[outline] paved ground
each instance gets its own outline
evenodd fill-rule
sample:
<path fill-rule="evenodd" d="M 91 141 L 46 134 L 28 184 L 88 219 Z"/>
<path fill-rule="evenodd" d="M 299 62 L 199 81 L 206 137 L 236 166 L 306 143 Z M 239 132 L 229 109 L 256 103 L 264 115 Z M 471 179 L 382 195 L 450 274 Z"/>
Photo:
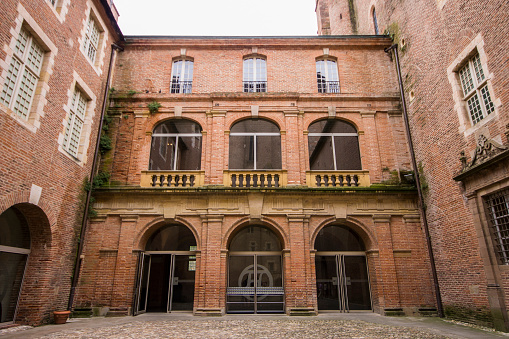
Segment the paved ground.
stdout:
<path fill-rule="evenodd" d="M 438 318 L 386 317 L 371 313 L 352 313 L 348 314 L 334 313 L 321 314 L 315 317 L 291 317 L 283 315 L 231 315 L 214 318 L 195 317 L 187 313 L 173 313 L 171 314 L 145 314 L 134 317 L 74 319 L 63 325 L 48 325 L 35 328 L 24 326 L 0 331 L 0 338 L 87 338 L 186 338 L 212 339 L 275 338 L 330 338 L 353 339 L 383 338 L 392 339 L 408 338 L 429 339 L 459 338 L 463 339 L 476 338 L 509 338 L 509 334 L 485 330 L 448 322 Z"/>

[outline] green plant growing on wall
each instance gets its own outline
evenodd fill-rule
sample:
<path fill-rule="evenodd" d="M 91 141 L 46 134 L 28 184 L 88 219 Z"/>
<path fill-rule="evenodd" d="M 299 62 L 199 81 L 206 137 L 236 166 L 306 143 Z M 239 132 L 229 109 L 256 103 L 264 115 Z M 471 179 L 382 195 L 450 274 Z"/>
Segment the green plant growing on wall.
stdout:
<path fill-rule="evenodd" d="M 106 134 L 102 134 L 100 138 L 100 142 L 99 146 L 100 152 L 102 155 L 106 153 L 108 151 L 112 149 L 112 142 L 111 138 L 107 135 Z"/>
<path fill-rule="evenodd" d="M 129 90 L 127 93 L 128 96 L 131 97 L 135 94 L 138 93 L 134 90 Z"/>
<path fill-rule="evenodd" d="M 156 101 L 152 101 L 152 102 L 148 104 L 148 108 L 151 114 L 158 112 L 159 108 L 163 106 L 158 102 Z"/>

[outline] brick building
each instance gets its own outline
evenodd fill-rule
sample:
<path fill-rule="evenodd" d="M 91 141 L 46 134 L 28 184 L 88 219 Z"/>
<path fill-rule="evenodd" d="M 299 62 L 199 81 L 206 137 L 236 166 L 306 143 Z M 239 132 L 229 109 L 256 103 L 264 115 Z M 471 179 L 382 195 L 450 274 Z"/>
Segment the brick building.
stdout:
<path fill-rule="evenodd" d="M 506 105 L 509 98 L 508 37 L 509 2 L 502 0 L 478 1 L 441 0 L 433 1 L 359 1 L 317 0 L 316 9 L 320 34 L 390 34 L 399 47 L 406 100 L 416 155 L 424 182 L 424 198 L 443 304 L 447 316 L 495 325 L 499 329 L 508 330 L 507 304 L 509 283 L 507 234 L 508 230 L 508 164 L 507 155 L 509 112 Z"/>
<path fill-rule="evenodd" d="M 313 314 L 326 310 L 363 310 L 389 314 L 428 312 L 436 308 L 425 240 L 422 232 L 415 188 L 403 178 L 412 169 L 404 130 L 395 69 L 384 49 L 393 43 L 384 36 L 358 37 L 126 37 L 125 50 L 118 55 L 108 116 L 108 128 L 114 148 L 102 158 L 101 171 L 111 174 L 109 185 L 95 191 L 95 216 L 89 223 L 75 308 L 100 314 L 120 314 L 161 311 L 188 310 L 198 315 L 280 312 L 290 314 Z"/>
<path fill-rule="evenodd" d="M 83 185 L 85 179 L 90 175 L 106 82 L 110 62 L 111 44 L 124 39 L 116 23 L 117 12 L 109 0 L 87 0 L 5 0 L 0 3 L 0 109 L 0 324 L 15 322 L 37 324 L 50 321 L 51 311 L 67 309 L 76 251 L 76 246 L 81 225 Z"/>

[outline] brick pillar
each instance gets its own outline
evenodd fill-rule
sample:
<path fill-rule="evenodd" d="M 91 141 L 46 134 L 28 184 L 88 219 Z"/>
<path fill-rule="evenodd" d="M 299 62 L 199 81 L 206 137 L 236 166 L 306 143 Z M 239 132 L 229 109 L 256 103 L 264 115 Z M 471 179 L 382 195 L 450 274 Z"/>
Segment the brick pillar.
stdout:
<path fill-rule="evenodd" d="M 285 255 L 285 275 L 286 281 L 285 285 L 286 301 L 286 312 L 291 315 L 303 315 L 316 314 L 315 306 L 316 302 L 313 298 L 314 276 L 312 270 L 309 240 L 309 230 L 308 221 L 309 217 L 305 215 L 290 215 L 288 218 L 289 234 L 290 242 L 287 247 L 290 251 L 290 256 Z"/>
<path fill-rule="evenodd" d="M 285 153 L 282 149 L 282 154 L 286 154 L 286 157 L 282 161 L 282 165 L 284 169 L 289 169 L 288 176 L 288 184 L 291 185 L 301 184 L 301 173 L 299 163 L 300 165 L 300 146 L 302 145 L 291 141 L 299 140 L 299 130 L 298 126 L 299 122 L 298 119 L 299 111 L 295 109 L 290 111 L 284 111 L 286 131 L 282 131 L 282 148 L 283 146 L 283 137 L 285 140 L 284 144 L 286 148 Z"/>
<path fill-rule="evenodd" d="M 207 162 L 210 177 L 206 178 L 206 182 L 210 182 L 210 184 L 223 184 L 223 170 L 227 168 L 227 163 L 228 155 L 226 151 L 227 149 L 228 138 L 225 137 L 225 131 L 227 128 L 225 125 L 225 121 L 226 111 L 219 111 L 213 110 L 208 114 L 210 122 L 211 133 L 207 137 L 209 149 L 205 151 L 208 152 L 210 158 Z"/>
<path fill-rule="evenodd" d="M 128 314 L 132 301 L 137 257 L 135 253 L 133 253 L 133 238 L 135 233 L 138 217 L 137 215 L 121 215 L 121 224 L 119 237 L 117 257 L 113 287 L 113 292 L 110 313 L 119 314 Z"/>
<path fill-rule="evenodd" d="M 380 156 L 380 148 L 377 128 L 375 120 L 375 112 L 361 112 L 363 131 L 360 131 L 359 136 L 359 141 L 361 154 L 362 168 L 369 168 L 371 182 L 380 182 L 382 179 L 382 166 Z"/>
<path fill-rule="evenodd" d="M 400 300 L 397 272 L 394 257 L 391 229 L 391 215 L 374 215 L 373 220 L 375 227 L 378 240 L 380 269 L 377 279 L 379 287 L 379 300 L 380 308 L 384 309 L 386 313 L 394 311 L 395 312 L 402 312 Z"/>
<path fill-rule="evenodd" d="M 196 285 L 195 303 L 196 307 L 195 312 L 196 315 L 220 315 L 224 314 L 226 274 L 225 276 L 226 264 L 226 254 L 221 252 L 221 234 L 224 215 L 202 215 L 202 232 L 201 237 L 202 241 L 202 245 L 200 265 Z"/>

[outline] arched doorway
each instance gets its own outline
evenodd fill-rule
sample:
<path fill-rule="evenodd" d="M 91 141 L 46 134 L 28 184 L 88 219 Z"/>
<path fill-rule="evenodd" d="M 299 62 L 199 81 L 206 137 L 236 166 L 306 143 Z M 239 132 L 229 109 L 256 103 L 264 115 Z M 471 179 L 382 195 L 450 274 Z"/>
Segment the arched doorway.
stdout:
<path fill-rule="evenodd" d="M 21 287 L 25 270 L 27 259 L 30 252 L 30 234 L 27 221 L 21 212 L 15 207 L 11 207 L 0 215 L 0 318 L 0 323 L 10 322 L 14 320 Z"/>
<path fill-rule="evenodd" d="M 318 234 L 315 241 L 316 257 L 315 255 L 316 278 L 318 310 L 338 310 L 344 312 L 356 310 L 372 310 L 365 249 L 365 245 L 359 235 L 347 227 L 338 225 L 324 227 Z"/>
<path fill-rule="evenodd" d="M 279 313 L 284 312 L 283 265 L 282 258 L 282 247 L 279 238 L 268 227 L 257 225 L 250 225 L 240 230 L 232 239 L 229 246 L 227 301 L 227 313 Z"/>
<path fill-rule="evenodd" d="M 157 230 L 148 240 L 144 252 L 141 253 L 139 258 L 137 295 L 135 301 L 135 313 L 153 312 L 189 311 L 193 309 L 194 297 L 196 262 L 196 240 L 193 234 L 187 227 L 180 225 L 166 225 Z"/>

